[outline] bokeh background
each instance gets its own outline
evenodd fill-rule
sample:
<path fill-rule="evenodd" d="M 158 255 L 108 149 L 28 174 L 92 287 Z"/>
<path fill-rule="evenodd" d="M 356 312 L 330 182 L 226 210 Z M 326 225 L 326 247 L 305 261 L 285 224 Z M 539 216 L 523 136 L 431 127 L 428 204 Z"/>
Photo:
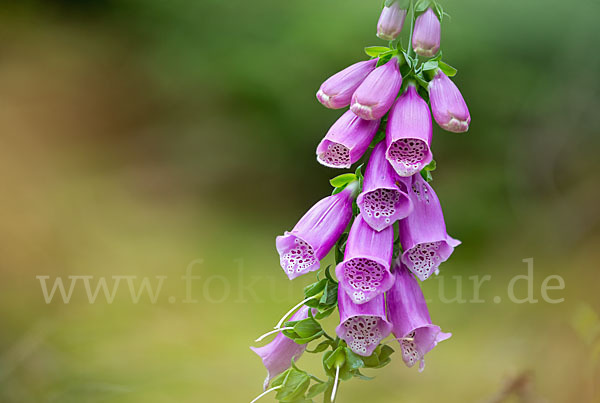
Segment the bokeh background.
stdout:
<path fill-rule="evenodd" d="M 260 392 L 265 370 L 248 346 L 298 300 L 312 276 L 290 283 L 279 267 L 273 238 L 290 227 L 311 204 L 331 191 L 327 180 L 339 173 L 317 165 L 313 154 L 317 143 L 341 112 L 324 109 L 313 96 L 323 79 L 363 57 L 362 47 L 382 43 L 373 35 L 380 8 L 379 0 L 53 0 L 0 2 L 0 402 L 248 402 Z M 473 122 L 468 135 L 434 132 L 434 150 L 438 166 L 433 183 L 442 201 L 450 234 L 464 241 L 451 260 L 442 266 L 442 277 L 423 283 L 434 320 L 455 336 L 429 353 L 425 373 L 405 368 L 399 356 L 372 381 L 354 381 L 341 385 L 339 402 L 517 401 L 600 402 L 598 356 L 599 215 L 598 210 L 600 105 L 598 1 L 518 0 L 499 1 L 448 0 L 441 2 L 452 17 L 443 21 L 444 60 L 460 69 L 456 79 L 470 107 Z M 154 286 L 158 276 L 167 276 L 155 304 L 145 295 L 134 304 L 124 283 L 110 304 L 101 296 L 90 304 L 80 282 L 67 304 L 58 297 L 46 305 L 37 275 L 68 279 L 68 275 L 100 276 L 148 276 Z M 533 290 L 538 304 L 514 304 L 506 298 L 509 279 L 527 272 L 526 258 L 534 258 Z M 450 300 L 461 286 L 465 300 L 474 298 L 469 276 L 492 276 L 479 292 L 485 303 L 459 303 L 440 299 L 440 288 Z M 549 293 L 552 298 L 565 298 L 559 305 L 541 301 L 540 286 L 548 275 L 562 275 L 566 289 Z M 183 303 L 187 292 L 181 278 L 189 265 L 198 279 L 193 282 L 193 303 Z M 306 357 L 299 364 L 322 376 L 317 357 Z M 523 281 L 515 289 L 520 297 L 528 292 Z"/>

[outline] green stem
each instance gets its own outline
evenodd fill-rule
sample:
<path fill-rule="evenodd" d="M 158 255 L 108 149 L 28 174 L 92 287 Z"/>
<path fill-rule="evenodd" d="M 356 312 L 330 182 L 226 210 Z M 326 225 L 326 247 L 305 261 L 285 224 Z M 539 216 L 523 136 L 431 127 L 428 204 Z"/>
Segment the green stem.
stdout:
<path fill-rule="evenodd" d="M 415 7 L 414 0 L 410 0 L 410 12 L 411 10 L 410 23 L 411 21 L 410 28 L 409 39 L 407 47 L 407 55 L 410 56 L 413 50 L 412 45 L 412 39 L 414 27 L 415 19 L 415 13 L 414 9 Z"/>

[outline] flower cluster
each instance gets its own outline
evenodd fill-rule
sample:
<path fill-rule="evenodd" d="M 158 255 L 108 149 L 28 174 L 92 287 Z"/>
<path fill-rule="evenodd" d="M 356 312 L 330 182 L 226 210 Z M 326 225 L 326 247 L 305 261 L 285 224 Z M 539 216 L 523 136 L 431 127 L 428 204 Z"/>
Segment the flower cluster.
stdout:
<path fill-rule="evenodd" d="M 442 61 L 440 50 L 442 7 L 433 0 L 386 0 L 377 27 L 377 37 L 390 41 L 388 47 L 377 46 L 364 49 L 372 59 L 358 62 L 330 77 L 318 88 L 317 99 L 326 107 L 332 109 L 348 108 L 331 127 L 316 149 L 317 162 L 329 168 L 348 169 L 361 160 L 367 161 L 364 176 L 360 165 L 353 173 L 345 173 L 331 180 L 335 191 L 310 208 L 293 228 L 275 239 L 281 266 L 290 280 L 311 272 L 317 272 L 317 282 L 306 287 L 303 301 L 286 313 L 275 329 L 258 339 L 277 333 L 274 340 L 266 346 L 253 349 L 262 359 L 268 371 L 264 392 L 276 391 L 276 399 L 283 402 L 310 402 L 317 394 L 325 393 L 325 402 L 334 401 L 339 381 L 358 377 L 365 378 L 359 370 L 363 368 L 379 368 L 388 364 L 394 350 L 383 341 L 390 335 L 399 343 L 403 361 L 410 367 L 418 363 L 421 371 L 424 367 L 424 356 L 440 342 L 451 336 L 432 323 L 418 280 L 425 281 L 448 259 L 460 242 L 448 235 L 439 199 L 430 184 L 435 166 L 432 149 L 433 125 L 431 115 L 442 129 L 456 133 L 468 131 L 471 116 L 461 93 L 450 78 L 457 71 Z M 297 367 L 295 362 L 306 349 L 307 342 L 324 338 L 310 353 L 323 353 L 323 366 L 329 380 L 321 380 Z M 338 310 L 340 319 L 333 338 L 324 330 L 319 321 Z M 408 16 L 411 27 L 408 51 L 401 49 L 399 37 Z M 322 270 L 321 262 L 333 249 L 336 262 L 334 279 L 328 268 Z"/>

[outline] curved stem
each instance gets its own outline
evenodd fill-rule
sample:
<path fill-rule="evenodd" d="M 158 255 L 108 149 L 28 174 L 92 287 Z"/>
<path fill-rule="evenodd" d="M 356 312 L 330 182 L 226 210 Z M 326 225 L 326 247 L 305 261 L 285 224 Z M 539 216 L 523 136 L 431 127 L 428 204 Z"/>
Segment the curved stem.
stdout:
<path fill-rule="evenodd" d="M 339 378 L 340 366 L 337 366 L 336 369 L 336 374 L 334 382 L 334 384 L 331 396 L 331 401 L 334 402 L 335 402 L 335 398 L 337 391 L 339 380 Z"/>
<path fill-rule="evenodd" d="M 293 327 L 286 327 L 284 328 L 279 328 L 269 332 L 265 333 L 255 340 L 255 342 L 259 342 L 270 335 L 286 330 L 293 330 Z"/>
<path fill-rule="evenodd" d="M 263 397 L 267 394 L 273 391 L 275 391 L 280 389 L 284 386 L 282 385 L 275 387 L 265 391 L 265 392 L 262 393 L 249 403 L 254 403 Z"/>
<path fill-rule="evenodd" d="M 315 299 L 318 295 L 320 298 L 319 294 L 318 294 L 311 297 L 305 299 L 290 309 L 280 320 L 274 328 L 274 329 L 278 329 L 282 326 L 286 319 L 288 317 L 295 311 L 307 302 L 313 299 Z"/>

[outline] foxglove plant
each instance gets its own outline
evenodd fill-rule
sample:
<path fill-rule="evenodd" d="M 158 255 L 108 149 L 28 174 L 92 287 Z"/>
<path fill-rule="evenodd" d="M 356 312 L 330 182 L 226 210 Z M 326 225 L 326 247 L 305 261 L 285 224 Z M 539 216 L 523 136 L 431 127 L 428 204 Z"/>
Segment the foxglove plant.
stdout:
<path fill-rule="evenodd" d="M 442 333 L 440 327 L 432 324 L 425 299 L 417 281 L 401 262 L 395 266 L 396 278 L 394 285 L 386 294 L 388 310 L 388 317 L 392 324 L 392 331 L 401 346 L 402 359 L 408 367 L 412 367 L 415 363 L 420 362 L 420 371 L 424 370 L 424 356 L 435 347 L 438 343 L 451 337 L 451 333 Z"/>
<path fill-rule="evenodd" d="M 353 172 L 342 174 L 330 180 L 334 193 L 317 202 L 290 231 L 276 238 L 281 267 L 290 280 L 317 270 L 317 281 L 305 287 L 302 300 L 286 312 L 273 329 L 258 338 L 257 342 L 276 334 L 272 343 L 252 349 L 261 357 L 268 372 L 265 389 L 253 402 L 271 392 L 279 402 L 312 402 L 317 395 L 324 394 L 324 403 L 334 403 L 340 382 L 357 377 L 364 379 L 361 369 L 376 369 L 388 365 L 395 350 L 388 343 L 398 341 L 405 365 L 424 367 L 424 356 L 450 335 L 432 323 L 418 280 L 426 281 L 461 243 L 448 235 L 439 199 L 430 184 L 436 166 L 432 150 L 433 128 L 431 115 L 442 129 L 452 132 L 466 132 L 470 124 L 470 114 L 461 93 L 451 79 L 457 71 L 442 60 L 440 49 L 443 9 L 436 0 L 385 0 L 377 26 L 377 36 L 390 41 L 387 46 L 375 46 L 364 49 L 371 59 L 358 62 L 333 75 L 320 86 L 316 98 L 328 109 L 348 108 L 331 127 L 316 149 L 317 161 L 326 167 L 347 169 L 363 161 Z M 299 368 L 295 361 L 304 353 L 321 354 L 325 380 L 318 378 Z M 325 330 L 320 321 L 337 311 L 340 321 L 334 334 Z M 399 45 L 405 18 L 410 22 L 408 49 L 404 50 Z M 335 264 L 335 279 L 329 264 L 322 270 L 321 263 L 331 250 Z M 319 343 L 309 350 L 306 345 L 314 341 Z M 391 332 L 394 338 L 386 341 Z"/>
<path fill-rule="evenodd" d="M 399 188 L 396 183 L 396 176 L 394 171 L 386 158 L 386 144 L 382 141 L 373 148 L 365 173 L 363 187 L 363 192 L 357 197 L 357 205 L 360 210 L 362 218 L 376 231 L 381 231 L 392 225 L 398 220 L 407 217 L 412 211 L 412 203 L 406 192 Z"/>
<path fill-rule="evenodd" d="M 364 80 L 368 74 L 374 70 L 378 59 L 370 59 L 372 60 L 361 61 L 350 66 L 332 76 L 322 84 L 316 96 L 320 103 L 326 107 L 332 109 L 338 109 L 346 107 L 350 104 L 351 98 L 354 92 Z"/>
<path fill-rule="evenodd" d="M 416 174 L 409 178 L 402 178 L 408 190 L 408 194 L 413 206 L 413 212 L 407 217 L 399 222 L 399 238 L 403 251 L 401 255 L 401 260 L 420 280 L 424 281 L 438 269 L 439 265 L 448 259 L 455 249 L 461 242 L 449 236 L 446 231 L 446 227 L 440 202 L 432 187 L 426 182 L 420 174 Z"/>

